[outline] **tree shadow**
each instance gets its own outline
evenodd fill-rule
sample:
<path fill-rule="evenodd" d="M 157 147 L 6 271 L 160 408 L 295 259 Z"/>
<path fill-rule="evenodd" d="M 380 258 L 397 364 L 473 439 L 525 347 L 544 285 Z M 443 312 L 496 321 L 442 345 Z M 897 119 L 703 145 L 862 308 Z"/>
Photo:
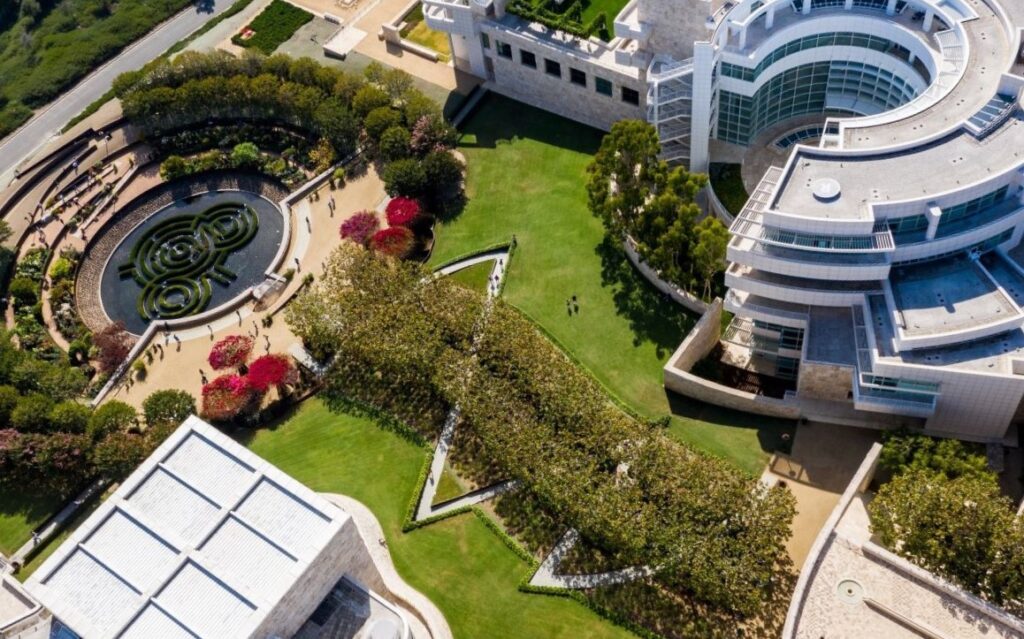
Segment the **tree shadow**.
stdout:
<path fill-rule="evenodd" d="M 622 246 L 606 235 L 595 251 L 601 259 L 601 271 L 602 285 L 613 289 L 612 297 L 618 314 L 628 319 L 630 328 L 634 335 L 633 341 L 634 347 L 649 341 L 655 345 L 658 357 L 665 358 L 674 351 L 695 322 L 694 316 L 649 284 L 628 260 Z"/>
<path fill-rule="evenodd" d="M 464 121 L 459 146 L 465 148 L 482 148 L 493 149 L 503 143 L 519 139 L 529 139 L 560 148 L 591 155 L 598 151 L 603 135 L 601 131 L 491 92 L 482 99 L 472 114 Z"/>

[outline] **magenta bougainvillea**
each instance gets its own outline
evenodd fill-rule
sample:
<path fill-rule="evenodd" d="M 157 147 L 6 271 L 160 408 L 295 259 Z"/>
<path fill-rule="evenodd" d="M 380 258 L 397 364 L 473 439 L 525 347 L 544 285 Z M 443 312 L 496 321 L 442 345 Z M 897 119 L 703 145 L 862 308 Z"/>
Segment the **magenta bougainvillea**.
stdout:
<path fill-rule="evenodd" d="M 413 244 L 413 235 L 412 231 L 405 227 L 397 226 L 378 231 L 370 240 L 370 245 L 374 250 L 384 254 L 396 257 L 405 257 L 411 251 Z"/>
<path fill-rule="evenodd" d="M 255 359 L 249 366 L 247 378 L 252 388 L 261 393 L 265 392 L 272 387 L 278 387 L 295 384 L 298 380 L 298 373 L 289 356 L 282 354 L 269 354 Z"/>
<path fill-rule="evenodd" d="M 404 197 L 396 197 L 389 202 L 386 208 L 386 216 L 389 226 L 405 226 L 416 220 L 421 211 L 419 203 L 415 199 Z"/>
<path fill-rule="evenodd" d="M 372 236 L 379 230 L 380 224 L 376 214 L 369 211 L 362 211 L 354 215 L 342 223 L 340 230 L 341 238 L 350 240 L 358 244 L 365 246 Z"/>
<path fill-rule="evenodd" d="M 213 345 L 208 357 L 208 362 L 214 370 L 218 370 L 241 367 L 249 359 L 253 346 L 253 339 L 247 336 L 233 335 L 225 338 Z"/>
<path fill-rule="evenodd" d="M 224 421 L 233 419 L 251 405 L 257 395 L 247 377 L 231 374 L 219 376 L 204 386 L 202 390 L 202 414 L 204 418 L 217 421 Z"/>

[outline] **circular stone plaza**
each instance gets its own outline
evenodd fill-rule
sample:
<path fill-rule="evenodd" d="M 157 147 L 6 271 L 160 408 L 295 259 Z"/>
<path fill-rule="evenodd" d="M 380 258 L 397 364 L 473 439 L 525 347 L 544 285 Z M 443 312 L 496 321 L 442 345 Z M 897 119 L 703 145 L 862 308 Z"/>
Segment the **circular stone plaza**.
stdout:
<path fill-rule="evenodd" d="M 504 0 L 480 0 L 461 9 L 441 0 L 424 0 L 427 24 L 451 33 L 456 64 L 472 69 L 503 93 L 605 129 L 621 118 L 645 119 L 657 127 L 665 159 L 712 175 L 711 210 L 731 227 L 724 308 L 736 316 L 723 335 L 695 334 L 666 367 L 665 385 L 681 393 L 741 410 L 859 425 L 906 425 L 974 441 L 1000 442 L 1024 407 L 1024 253 L 1021 238 L 1024 131 L 1020 102 L 1024 78 L 1021 31 L 1024 6 L 1019 0 L 773 0 L 711 1 L 633 0 L 615 18 L 612 39 L 583 41 L 506 19 Z M 692 363 L 705 357 L 720 340 L 725 363 L 764 383 L 757 394 L 720 386 L 689 374 Z M 736 176 L 728 186 L 715 178 L 724 165 Z M 746 206 L 725 207 L 738 190 Z"/>

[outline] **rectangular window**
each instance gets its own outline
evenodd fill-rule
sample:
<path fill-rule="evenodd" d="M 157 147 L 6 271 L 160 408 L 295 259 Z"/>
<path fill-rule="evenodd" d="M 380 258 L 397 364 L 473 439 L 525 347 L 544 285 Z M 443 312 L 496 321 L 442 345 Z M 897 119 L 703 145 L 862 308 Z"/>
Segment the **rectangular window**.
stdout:
<path fill-rule="evenodd" d="M 512 59 L 512 49 L 510 45 L 499 40 L 495 40 L 497 54 L 501 57 Z"/>
<path fill-rule="evenodd" d="M 640 99 L 639 92 L 634 89 L 626 87 L 622 87 L 621 93 L 621 97 L 622 101 L 634 105 L 638 105 Z"/>
<path fill-rule="evenodd" d="M 520 60 L 522 65 L 532 68 L 537 68 L 537 63 L 535 54 L 529 51 L 521 50 L 520 53 Z"/>
<path fill-rule="evenodd" d="M 595 77 L 595 89 L 597 93 L 608 96 L 612 96 L 612 84 L 609 80 L 599 77 Z"/>
<path fill-rule="evenodd" d="M 480 36 L 482 47 L 485 49 L 490 49 L 490 40 L 489 35 L 485 33 L 481 33 Z"/>
<path fill-rule="evenodd" d="M 550 75 L 554 76 L 561 77 L 561 68 L 559 63 L 549 59 L 545 59 L 545 72 Z"/>
<path fill-rule="evenodd" d="M 580 85 L 585 87 L 587 83 L 586 75 L 583 71 L 574 68 L 570 68 L 570 81 L 574 84 Z"/>

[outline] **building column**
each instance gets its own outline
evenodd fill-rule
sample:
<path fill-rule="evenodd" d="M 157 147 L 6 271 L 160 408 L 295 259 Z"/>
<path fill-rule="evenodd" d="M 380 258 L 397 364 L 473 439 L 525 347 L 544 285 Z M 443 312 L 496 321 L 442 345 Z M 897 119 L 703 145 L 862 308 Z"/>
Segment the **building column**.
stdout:
<path fill-rule="evenodd" d="M 933 203 L 930 203 L 926 216 L 928 220 L 928 227 L 926 233 L 926 240 L 931 240 L 935 239 L 936 234 L 941 217 L 941 209 Z"/>
<path fill-rule="evenodd" d="M 809 14 L 811 10 L 811 0 L 803 0 L 802 7 L 802 14 L 805 15 Z M 895 3 L 895 0 L 891 0 L 891 2 Z"/>
<path fill-rule="evenodd" d="M 746 49 L 747 33 L 747 29 L 745 26 L 740 32 L 739 45 L 740 49 Z"/>
<path fill-rule="evenodd" d="M 694 47 L 694 66 L 692 78 L 693 96 L 691 110 L 690 160 L 688 169 L 697 172 L 706 172 L 709 162 L 709 144 L 712 127 L 710 120 L 712 103 L 715 98 L 712 89 L 712 77 L 714 70 L 714 50 L 710 43 L 697 42 Z"/>
<path fill-rule="evenodd" d="M 844 7 L 844 9 L 848 11 L 853 9 L 853 0 L 845 0 Z"/>
<path fill-rule="evenodd" d="M 895 14 L 897 0 L 888 0 L 886 11 L 887 15 L 891 16 Z"/>
<path fill-rule="evenodd" d="M 930 32 L 935 14 L 933 9 L 927 9 L 923 22 L 923 30 L 926 32 Z"/>
<path fill-rule="evenodd" d="M 774 24 L 775 8 L 776 5 L 772 5 L 772 7 L 767 11 L 766 18 L 765 26 L 766 30 L 772 29 Z"/>

